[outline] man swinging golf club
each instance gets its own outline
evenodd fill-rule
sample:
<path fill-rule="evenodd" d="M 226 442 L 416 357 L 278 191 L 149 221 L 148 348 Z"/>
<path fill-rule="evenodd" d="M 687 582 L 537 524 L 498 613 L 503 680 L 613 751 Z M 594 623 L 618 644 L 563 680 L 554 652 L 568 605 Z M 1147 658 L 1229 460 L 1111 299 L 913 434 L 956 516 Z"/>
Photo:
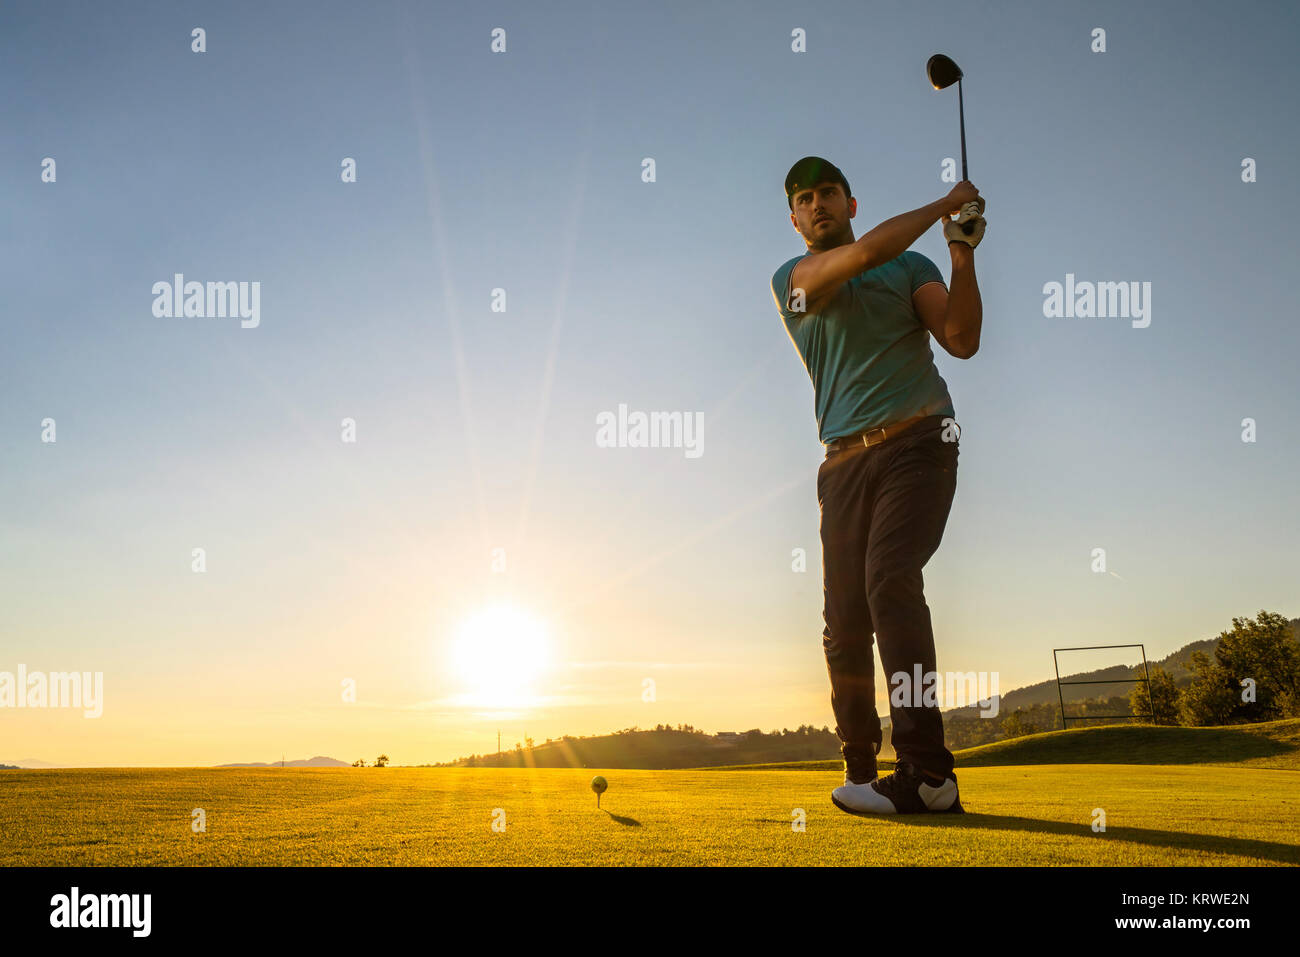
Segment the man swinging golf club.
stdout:
<path fill-rule="evenodd" d="M 817 475 L 824 578 L 823 644 L 845 771 L 844 784 L 833 791 L 832 801 L 844 811 L 863 814 L 962 812 L 951 753 L 945 747 L 941 713 L 932 698 L 928 707 L 918 677 L 936 674 L 936 654 L 929 610 L 924 598 L 922 569 L 939 545 L 955 491 L 958 451 L 954 404 L 934 364 L 929 337 L 955 358 L 968 359 L 978 351 L 982 314 L 972 255 L 984 233 L 984 202 L 971 182 L 962 180 L 942 199 L 886 220 L 856 240 L 850 224 L 858 208 L 843 172 L 825 159 L 809 156 L 794 164 L 784 182 L 792 222 L 809 251 L 783 264 L 772 277 L 772 290 L 783 322 L 813 382 L 817 423 L 827 453 Z M 876 772 L 883 731 L 877 714 L 872 641 L 874 633 L 889 686 L 895 772 L 881 779 Z M 952 260 L 951 292 L 933 261 L 908 247 L 942 218 Z"/>

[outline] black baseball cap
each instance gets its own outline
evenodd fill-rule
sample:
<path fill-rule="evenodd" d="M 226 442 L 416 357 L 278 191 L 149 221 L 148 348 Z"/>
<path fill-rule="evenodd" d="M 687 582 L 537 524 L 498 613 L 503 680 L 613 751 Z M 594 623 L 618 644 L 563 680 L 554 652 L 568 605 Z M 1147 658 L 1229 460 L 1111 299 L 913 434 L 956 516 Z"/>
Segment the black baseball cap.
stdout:
<path fill-rule="evenodd" d="M 785 189 L 788 205 L 792 209 L 793 195 L 801 190 L 812 188 L 818 183 L 826 181 L 837 182 L 842 184 L 847 198 L 852 196 L 848 181 L 838 167 L 821 157 L 807 156 L 796 162 L 791 168 L 785 180 Z"/>

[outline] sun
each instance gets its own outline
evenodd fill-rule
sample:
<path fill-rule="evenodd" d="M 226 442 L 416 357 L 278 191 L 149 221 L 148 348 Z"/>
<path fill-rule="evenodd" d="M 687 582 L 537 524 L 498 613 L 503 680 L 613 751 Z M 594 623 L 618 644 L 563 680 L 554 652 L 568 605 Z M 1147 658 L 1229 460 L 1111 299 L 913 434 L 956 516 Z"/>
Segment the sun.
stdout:
<path fill-rule="evenodd" d="M 507 606 L 494 606 L 477 613 L 466 619 L 457 630 L 451 649 L 452 666 L 464 689 L 466 703 L 492 707 L 513 707 L 527 704 L 532 697 L 535 683 L 550 663 L 550 641 L 546 630 L 540 622 L 520 610 Z"/>

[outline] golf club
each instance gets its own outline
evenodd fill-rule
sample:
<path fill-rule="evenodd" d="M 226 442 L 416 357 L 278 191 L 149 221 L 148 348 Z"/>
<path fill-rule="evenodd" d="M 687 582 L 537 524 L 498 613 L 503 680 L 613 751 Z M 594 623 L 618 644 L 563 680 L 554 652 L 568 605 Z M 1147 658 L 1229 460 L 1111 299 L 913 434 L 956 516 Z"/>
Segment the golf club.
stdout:
<path fill-rule="evenodd" d="M 944 90 L 956 82 L 959 93 L 959 113 L 962 165 L 962 180 L 968 180 L 967 159 L 964 126 L 964 105 L 961 82 L 963 74 L 959 66 L 949 57 L 943 54 L 935 54 L 928 59 L 926 67 L 927 77 L 935 90 Z M 962 232 L 968 235 L 973 232 L 974 224 L 968 221 L 962 225 Z"/>

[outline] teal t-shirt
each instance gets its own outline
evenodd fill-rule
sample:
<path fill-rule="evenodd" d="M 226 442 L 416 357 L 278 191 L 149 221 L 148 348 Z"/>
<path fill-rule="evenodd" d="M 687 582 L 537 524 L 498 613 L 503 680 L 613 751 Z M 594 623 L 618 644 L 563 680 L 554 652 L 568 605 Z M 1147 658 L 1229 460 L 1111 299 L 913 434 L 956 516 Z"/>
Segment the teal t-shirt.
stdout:
<path fill-rule="evenodd" d="M 909 249 L 893 260 L 861 273 L 844 283 L 834 297 L 817 313 L 799 313 L 789 310 L 790 276 L 801 255 L 783 264 L 772 277 L 772 291 L 784 324 L 812 380 L 819 433 L 822 443 L 922 414 L 956 415 L 951 396 L 935 365 L 928 331 L 916 314 L 910 297 L 921 285 L 933 281 L 944 282 L 937 266 L 921 253 Z"/>

